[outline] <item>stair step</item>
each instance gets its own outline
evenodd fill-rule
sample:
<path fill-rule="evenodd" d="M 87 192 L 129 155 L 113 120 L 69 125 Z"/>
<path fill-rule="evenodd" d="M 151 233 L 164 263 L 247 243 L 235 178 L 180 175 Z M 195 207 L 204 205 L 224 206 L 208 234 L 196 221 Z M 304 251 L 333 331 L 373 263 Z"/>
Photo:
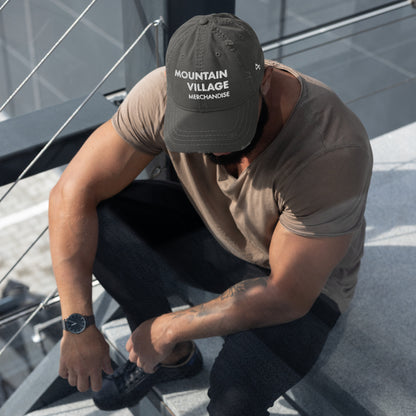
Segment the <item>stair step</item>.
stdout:
<path fill-rule="evenodd" d="M 209 384 L 209 374 L 214 361 L 220 350 L 223 343 L 223 339 L 219 337 L 214 337 L 195 341 L 202 354 L 204 361 L 204 366 L 202 371 L 196 376 L 191 378 L 164 383 L 154 386 L 153 391 L 160 402 L 159 406 L 153 399 L 153 404 L 158 407 L 162 415 L 186 416 L 209 416 L 206 409 L 209 401 L 207 393 Z M 125 346 L 130 335 L 130 331 L 126 319 L 122 318 L 105 324 L 102 328 L 103 332 L 113 348 L 113 358 L 118 364 L 129 358 Z M 274 405 L 269 411 L 271 416 L 286 415 L 299 416 L 298 412 L 292 408 L 284 398 L 279 398 Z M 140 413 L 132 413 L 138 416 Z"/>
<path fill-rule="evenodd" d="M 192 378 L 163 383 L 154 387 L 153 389 L 159 399 L 175 416 L 189 414 L 193 416 L 207 416 L 206 409 L 208 402 L 207 390 L 208 386 L 209 372 L 216 356 L 222 345 L 222 338 L 209 338 L 207 339 L 197 340 L 196 343 L 201 351 L 204 361 L 204 366 L 202 371 L 196 376 Z M 123 318 L 105 324 L 101 329 L 118 354 L 114 355 L 113 359 L 119 363 L 129 358 L 125 346 L 130 335 L 130 331 L 126 320 Z"/>
<path fill-rule="evenodd" d="M 90 393 L 75 393 L 67 397 L 54 403 L 54 404 L 38 410 L 28 413 L 27 416 L 56 416 L 60 415 L 71 416 L 96 416 L 100 415 L 117 416 L 131 416 L 134 414 L 128 409 L 124 409 L 116 411 L 106 412 L 100 410 L 95 406 L 93 401 L 90 397 Z"/>

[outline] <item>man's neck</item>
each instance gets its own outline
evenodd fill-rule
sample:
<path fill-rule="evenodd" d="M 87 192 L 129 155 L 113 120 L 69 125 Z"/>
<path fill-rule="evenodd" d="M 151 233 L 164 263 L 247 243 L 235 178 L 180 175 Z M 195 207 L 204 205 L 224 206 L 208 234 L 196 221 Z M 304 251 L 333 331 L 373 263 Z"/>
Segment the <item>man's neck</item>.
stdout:
<path fill-rule="evenodd" d="M 263 134 L 255 148 L 247 155 L 242 157 L 239 161 L 231 164 L 225 165 L 225 168 L 229 174 L 237 178 L 238 178 L 247 167 L 266 149 L 275 138 L 277 136 L 267 136 Z"/>
<path fill-rule="evenodd" d="M 269 115 L 268 120 L 264 127 L 263 132 L 257 144 L 250 153 L 242 157 L 238 162 L 224 166 L 230 175 L 238 178 L 241 174 L 273 141 L 277 139 L 280 131 L 292 112 L 299 98 L 300 92 L 300 85 L 298 80 L 292 75 L 286 72 L 275 69 L 273 74 L 272 85 L 268 93 L 264 98 L 267 106 Z"/>

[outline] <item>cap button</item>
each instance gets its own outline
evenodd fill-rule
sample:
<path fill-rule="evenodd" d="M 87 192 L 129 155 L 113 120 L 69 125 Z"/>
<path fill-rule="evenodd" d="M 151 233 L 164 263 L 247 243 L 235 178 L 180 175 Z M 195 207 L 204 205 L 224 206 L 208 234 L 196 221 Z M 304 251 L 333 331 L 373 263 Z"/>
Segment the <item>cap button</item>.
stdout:
<path fill-rule="evenodd" d="M 204 16 L 205 17 L 201 17 L 198 22 L 200 25 L 204 25 L 208 23 L 209 22 L 208 18 Z"/>

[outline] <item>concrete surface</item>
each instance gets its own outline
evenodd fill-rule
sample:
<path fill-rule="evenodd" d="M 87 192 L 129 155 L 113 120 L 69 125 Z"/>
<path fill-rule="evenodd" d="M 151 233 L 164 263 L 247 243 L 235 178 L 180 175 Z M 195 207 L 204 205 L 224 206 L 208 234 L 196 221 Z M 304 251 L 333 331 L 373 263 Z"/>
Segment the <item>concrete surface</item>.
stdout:
<path fill-rule="evenodd" d="M 349 312 L 341 319 L 329 340 L 321 360 L 309 376 L 291 391 L 292 398 L 310 415 L 329 416 L 343 415 L 402 416 L 414 416 L 416 407 L 416 365 L 414 300 L 416 296 L 415 273 L 416 265 L 416 132 L 416 122 L 372 140 L 374 155 L 374 173 L 368 199 L 367 214 L 367 233 L 366 250 L 356 294 Z M 44 201 L 47 197 L 48 189 L 56 180 L 57 172 L 51 172 L 27 180 L 21 184 L 18 196 L 24 201 L 29 194 L 39 210 L 19 204 L 11 198 L 1 209 L 10 211 L 1 219 L 8 218 L 9 223 L 3 222 L 2 245 L 17 253 L 22 252 L 23 236 L 42 227 L 46 220 Z M 37 290 L 44 290 L 53 283 L 46 241 L 30 255 L 27 261 L 29 265 L 21 274 L 21 280 L 30 284 L 34 283 Z M 8 258 L 2 257 L 3 265 L 10 262 Z M 19 279 L 20 273 L 18 268 L 14 276 Z"/>
<path fill-rule="evenodd" d="M 305 380 L 292 390 L 292 397 L 305 411 L 309 416 L 335 415 L 416 416 L 416 323 L 415 310 L 416 288 L 415 280 L 416 271 L 416 122 L 370 141 L 374 154 L 374 172 L 369 194 L 366 214 L 367 220 L 367 235 L 366 248 L 355 296 L 349 311 L 339 322 L 330 337 L 319 362 Z"/>
<path fill-rule="evenodd" d="M 156 394 L 169 410 L 176 416 L 208 416 L 207 407 L 209 400 L 207 393 L 209 384 L 209 376 L 210 370 L 218 353 L 222 345 L 222 339 L 218 337 L 204 339 L 195 341 L 203 356 L 204 362 L 203 370 L 193 378 L 164 383 L 157 385 L 153 389 Z M 129 359 L 125 346 L 130 333 L 126 320 L 123 318 L 104 325 L 103 330 L 105 334 L 115 349 L 123 355 L 125 360 Z M 269 411 L 271 416 L 281 416 L 285 415 L 300 416 L 298 412 L 292 408 L 284 398 L 279 398 L 274 405 Z M 118 358 L 114 355 L 114 359 Z"/>

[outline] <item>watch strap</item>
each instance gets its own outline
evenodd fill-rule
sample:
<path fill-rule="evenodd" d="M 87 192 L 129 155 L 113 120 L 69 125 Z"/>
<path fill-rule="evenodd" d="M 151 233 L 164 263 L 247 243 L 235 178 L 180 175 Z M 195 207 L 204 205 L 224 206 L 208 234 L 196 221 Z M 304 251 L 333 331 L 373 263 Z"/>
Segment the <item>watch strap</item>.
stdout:
<path fill-rule="evenodd" d="M 86 321 L 86 328 L 90 326 L 95 324 L 95 319 L 94 315 L 90 315 L 90 316 L 83 315 Z"/>
<path fill-rule="evenodd" d="M 72 314 L 70 315 L 65 319 L 62 320 L 62 325 L 64 330 L 71 332 L 67 327 L 66 324 L 66 319 L 67 319 L 71 316 L 74 315 L 78 315 L 82 316 L 85 320 L 86 325 L 85 326 L 84 330 L 90 326 L 95 324 L 95 316 L 93 315 L 88 315 L 90 316 L 79 314 Z"/>

